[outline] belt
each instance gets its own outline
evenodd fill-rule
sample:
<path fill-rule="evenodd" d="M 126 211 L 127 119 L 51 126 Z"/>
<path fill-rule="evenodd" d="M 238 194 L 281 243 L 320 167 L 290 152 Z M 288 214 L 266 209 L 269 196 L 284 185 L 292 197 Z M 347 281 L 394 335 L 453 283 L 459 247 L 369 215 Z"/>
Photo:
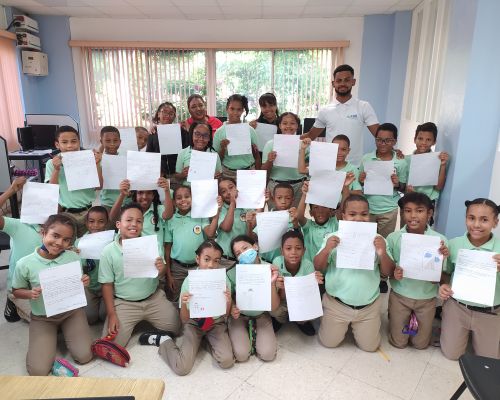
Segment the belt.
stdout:
<path fill-rule="evenodd" d="M 461 302 L 453 298 L 458 304 L 464 306 L 465 308 L 469 310 L 478 312 L 483 313 L 496 315 L 496 310 L 500 308 L 500 305 L 490 307 L 486 307 L 472 306 Z"/>
<path fill-rule="evenodd" d="M 62 211 L 64 212 L 73 213 L 77 213 L 88 210 L 89 209 L 92 207 L 92 204 L 91 204 L 81 208 L 68 208 L 62 207 Z"/>
<path fill-rule="evenodd" d="M 306 177 L 303 178 L 295 180 L 280 180 L 270 179 L 273 181 L 277 183 L 283 183 L 294 184 L 304 182 L 302 181 L 306 180 Z"/>
<path fill-rule="evenodd" d="M 184 263 L 179 261 L 175 259 L 173 259 L 171 260 L 182 266 L 186 268 L 191 268 L 197 266 L 197 264 L 195 263 Z"/>
<path fill-rule="evenodd" d="M 147 297 L 143 299 L 137 300 L 129 300 L 121 298 L 117 296 L 114 296 L 115 298 L 120 299 L 124 301 L 131 302 L 141 302 L 147 300 L 153 296 L 156 292 L 157 290 L 154 291 L 154 292 Z"/>
<path fill-rule="evenodd" d="M 336 300 L 342 304 L 346 306 L 355 310 L 359 310 L 364 308 L 372 304 L 373 303 L 357 306 L 351 305 L 344 302 L 338 298 L 336 297 L 332 297 Z"/>
<path fill-rule="evenodd" d="M 222 165 L 227 169 L 232 171 L 243 170 L 247 170 L 252 168 L 256 165 L 254 164 L 252 164 L 246 167 L 234 169 L 230 168 L 225 165 Z"/>

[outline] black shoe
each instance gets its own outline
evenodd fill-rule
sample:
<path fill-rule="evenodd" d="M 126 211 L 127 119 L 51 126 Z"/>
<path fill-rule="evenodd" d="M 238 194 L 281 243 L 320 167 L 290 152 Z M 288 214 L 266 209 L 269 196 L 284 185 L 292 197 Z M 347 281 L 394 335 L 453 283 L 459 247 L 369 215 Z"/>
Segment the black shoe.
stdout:
<path fill-rule="evenodd" d="M 387 281 L 382 280 L 382 282 L 381 280 L 379 285 L 380 291 L 380 293 L 387 293 L 388 291 L 388 286 Z"/>
<path fill-rule="evenodd" d="M 282 325 L 282 324 L 273 317 L 271 317 L 272 321 L 273 330 L 275 333 L 279 331 L 281 329 Z"/>
<path fill-rule="evenodd" d="M 307 336 L 313 336 L 317 333 L 316 332 L 311 322 L 309 321 L 306 322 L 301 324 L 297 323 L 296 324 L 300 331 Z"/>
<path fill-rule="evenodd" d="M 7 300 L 4 311 L 4 316 L 7 322 L 16 322 L 20 320 L 21 319 L 17 311 L 17 308 L 13 302 L 9 299 L 7 299 Z"/>
<path fill-rule="evenodd" d="M 139 343 L 142 345 L 150 345 L 159 346 L 160 344 L 160 340 L 165 337 L 169 338 L 171 337 L 164 332 L 157 331 L 153 331 L 155 332 L 146 332 L 141 334 L 139 338 Z"/>

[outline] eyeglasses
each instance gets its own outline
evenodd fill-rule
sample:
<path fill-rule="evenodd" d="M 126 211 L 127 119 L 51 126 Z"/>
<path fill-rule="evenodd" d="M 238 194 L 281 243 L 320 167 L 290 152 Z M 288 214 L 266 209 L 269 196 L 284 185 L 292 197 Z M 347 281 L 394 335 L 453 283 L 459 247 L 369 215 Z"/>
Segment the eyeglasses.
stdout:
<path fill-rule="evenodd" d="M 194 136 L 195 138 L 209 140 L 210 138 L 210 134 L 201 133 L 194 131 Z"/>
<path fill-rule="evenodd" d="M 391 138 L 384 139 L 380 138 L 376 138 L 375 140 L 377 144 L 391 144 L 396 142 L 396 140 Z"/>

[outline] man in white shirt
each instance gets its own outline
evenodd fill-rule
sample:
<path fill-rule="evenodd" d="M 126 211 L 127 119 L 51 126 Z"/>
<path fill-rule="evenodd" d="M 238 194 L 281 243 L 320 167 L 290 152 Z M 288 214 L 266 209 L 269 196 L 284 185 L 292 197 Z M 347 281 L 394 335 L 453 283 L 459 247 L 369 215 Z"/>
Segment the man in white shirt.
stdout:
<path fill-rule="evenodd" d="M 366 126 L 373 135 L 375 135 L 379 123 L 374 111 L 369 103 L 352 97 L 351 91 L 356 82 L 354 78 L 354 71 L 352 67 L 348 65 L 340 65 L 334 70 L 332 83 L 335 91 L 335 100 L 330 104 L 320 110 L 313 126 L 302 138 L 308 137 L 313 140 L 318 137 L 324 128 L 326 128 L 326 141 L 331 142 L 336 135 L 343 134 L 349 137 L 351 144 L 351 149 L 348 158 L 349 161 L 355 165 L 359 165 L 363 154 L 363 145 L 364 127 Z"/>

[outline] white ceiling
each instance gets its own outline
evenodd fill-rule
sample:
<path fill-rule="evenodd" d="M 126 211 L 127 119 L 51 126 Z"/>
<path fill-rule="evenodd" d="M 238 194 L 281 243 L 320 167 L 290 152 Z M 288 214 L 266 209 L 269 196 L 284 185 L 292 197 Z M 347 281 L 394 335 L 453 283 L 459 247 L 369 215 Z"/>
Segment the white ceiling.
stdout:
<path fill-rule="evenodd" d="M 0 5 L 12 6 L 29 14 L 62 15 L 74 17 L 90 17 L 140 19 L 210 20 L 261 19 L 331 18 L 336 17 L 356 17 L 372 14 L 386 14 L 415 8 L 423 0 L 0 0 Z"/>

